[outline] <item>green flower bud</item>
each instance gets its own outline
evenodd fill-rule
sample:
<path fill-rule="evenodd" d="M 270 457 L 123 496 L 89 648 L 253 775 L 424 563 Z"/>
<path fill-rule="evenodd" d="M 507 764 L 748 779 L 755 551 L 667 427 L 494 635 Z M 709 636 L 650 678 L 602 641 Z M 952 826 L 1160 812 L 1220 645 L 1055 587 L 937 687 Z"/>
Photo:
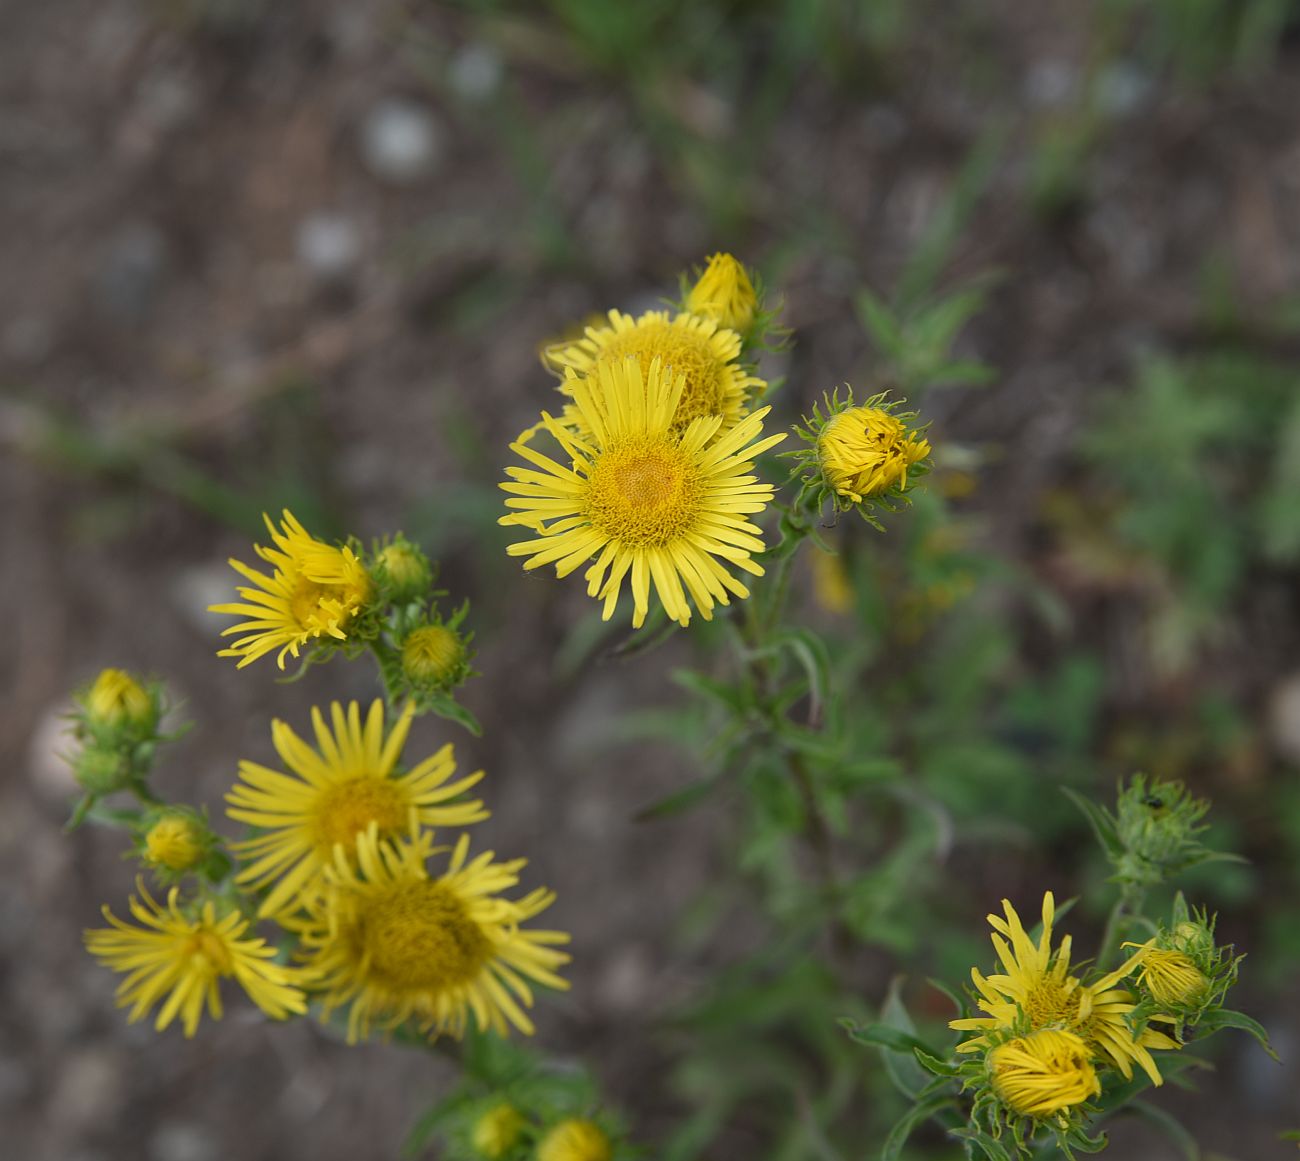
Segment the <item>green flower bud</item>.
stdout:
<path fill-rule="evenodd" d="M 483 1113 L 474 1124 L 471 1133 L 471 1144 L 478 1153 L 489 1161 L 498 1161 L 511 1151 L 518 1142 L 526 1125 L 525 1117 L 509 1103 L 501 1103 Z"/>
<path fill-rule="evenodd" d="M 399 535 L 392 542 L 380 549 L 375 558 L 375 571 L 389 598 L 399 604 L 415 600 L 427 594 L 433 583 L 433 569 L 426 555 L 416 546 Z"/>
<path fill-rule="evenodd" d="M 413 688 L 424 690 L 449 689 L 460 683 L 464 678 L 467 666 L 465 645 L 457 632 L 444 624 L 428 624 L 412 630 L 402 642 L 401 658 L 402 672 Z"/>
<path fill-rule="evenodd" d="M 94 795 L 104 795 L 123 789 L 130 783 L 132 771 L 128 757 L 121 752 L 92 745 L 85 748 L 77 755 L 73 763 L 74 777 L 85 790 Z"/>

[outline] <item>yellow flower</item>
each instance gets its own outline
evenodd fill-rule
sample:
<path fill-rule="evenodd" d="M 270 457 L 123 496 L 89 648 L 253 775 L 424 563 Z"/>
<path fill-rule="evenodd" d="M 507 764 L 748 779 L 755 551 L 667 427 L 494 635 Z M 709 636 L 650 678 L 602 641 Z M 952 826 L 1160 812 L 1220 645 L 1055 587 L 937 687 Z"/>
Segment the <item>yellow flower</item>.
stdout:
<path fill-rule="evenodd" d="M 718 253 L 709 257 L 707 267 L 688 295 L 685 308 L 691 313 L 714 319 L 720 326 L 729 328 L 743 335 L 752 324 L 757 304 L 756 293 L 745 267 L 730 254 Z"/>
<path fill-rule="evenodd" d="M 180 812 L 168 812 L 159 817 L 144 835 L 143 860 L 152 866 L 180 873 L 191 869 L 205 857 L 207 845 L 204 829 L 192 818 Z"/>
<path fill-rule="evenodd" d="M 251 922 L 234 910 L 219 915 L 215 902 L 206 901 L 192 914 L 181 911 L 177 887 L 170 890 L 165 906 L 158 904 L 138 881 L 139 899 L 133 897 L 128 905 L 140 928 L 117 919 L 106 906 L 103 910 L 111 928 L 85 931 L 85 940 L 90 953 L 111 969 L 128 974 L 117 990 L 118 1006 L 133 1005 L 129 1020 L 134 1023 L 163 999 L 154 1027 L 163 1031 L 179 1014 L 186 1038 L 193 1036 L 205 1006 L 212 1018 L 223 1014 L 217 980 L 232 976 L 261 1010 L 275 1020 L 306 1011 L 302 985 L 309 975 L 301 970 L 273 963 L 276 951 L 260 938 L 245 937 Z"/>
<path fill-rule="evenodd" d="M 514 496 L 505 505 L 522 510 L 501 518 L 500 523 L 531 528 L 539 537 L 510 545 L 509 555 L 530 557 L 527 570 L 554 563 L 561 578 L 596 556 L 585 574 L 589 595 L 604 601 L 603 618 L 610 619 L 629 573 L 634 603 L 633 627 L 641 627 L 648 612 L 651 581 L 668 616 L 686 626 L 691 618 L 691 600 L 707 621 L 715 603 L 729 604 L 729 593 L 745 599 L 750 593 L 724 565 L 762 576 L 763 570 L 751 557 L 764 549 L 760 531 L 745 515 L 761 512 L 774 490 L 751 474 L 754 458 L 783 439 L 782 434 L 759 440 L 766 407 L 719 435 L 721 418 L 697 419 L 679 434 L 672 425 L 685 378 L 664 373 L 656 360 L 645 374 L 634 358 L 617 366 L 601 365 L 591 379 L 570 379 L 577 407 L 591 435 L 575 437 L 544 413 L 543 422 L 573 462 L 569 468 L 517 441 L 511 449 L 540 469 L 507 467 L 513 481 L 500 486 Z"/>
<path fill-rule="evenodd" d="M 643 377 L 648 375 L 652 364 L 658 359 L 667 378 L 682 378 L 682 390 L 670 417 L 670 426 L 679 433 L 695 419 L 722 416 L 721 430 L 725 432 L 745 414 L 748 397 L 754 388 L 761 394 L 767 384 L 748 374 L 737 361 L 741 352 L 740 336 L 710 319 L 682 312 L 671 319 L 666 311 L 649 311 L 635 319 L 616 310 L 609 311 L 610 326 L 587 328 L 583 339 L 568 345 L 558 344 L 548 350 L 548 365 L 562 372 L 574 372 L 579 378 L 599 372 L 601 368 L 621 369 L 628 357 L 636 357 Z M 592 433 L 584 408 L 571 406 L 565 409 L 564 420 L 584 438 Z M 572 395 L 574 377 L 568 377 L 560 390 Z"/>
<path fill-rule="evenodd" d="M 315 639 L 347 640 L 349 625 L 373 597 L 373 583 L 359 559 L 350 548 L 332 546 L 311 537 L 288 510 L 284 511 L 280 531 L 264 516 L 274 547 L 254 546 L 255 553 L 274 568 L 270 577 L 233 558 L 228 564 L 257 587 L 239 587 L 242 602 L 209 606 L 209 611 L 251 618 L 223 630 L 222 635 L 246 634 L 217 655 L 239 658 L 240 669 L 278 648 L 277 664 L 284 669 L 286 653 L 298 658 L 301 647 Z"/>
<path fill-rule="evenodd" d="M 993 1088 L 1005 1104 L 1020 1115 L 1037 1118 L 1051 1117 L 1100 1094 L 1101 1087 L 1091 1060 L 1089 1046 L 1076 1034 L 1066 1031 L 1044 1029 L 1002 1043 L 989 1052 L 988 1061 Z"/>
<path fill-rule="evenodd" d="M 127 672 L 113 667 L 102 670 L 85 696 L 85 706 L 89 725 L 107 730 L 116 730 L 125 727 L 147 735 L 157 723 L 157 707 L 151 694 Z"/>
<path fill-rule="evenodd" d="M 1139 968 L 1138 985 L 1145 988 L 1156 1003 L 1169 1008 L 1185 1008 L 1200 1001 L 1210 986 L 1210 982 L 1189 955 L 1177 950 L 1160 948 L 1152 941 L 1142 945 L 1127 942 L 1124 947 L 1135 947 L 1139 949 L 1134 958 Z"/>
<path fill-rule="evenodd" d="M 357 838 L 373 825 L 383 837 L 407 833 L 412 824 L 427 826 L 463 826 L 489 817 L 481 801 L 449 802 L 482 779 L 482 770 L 449 784 L 456 767 L 450 743 L 407 773 L 397 774 L 395 769 L 411 725 L 414 707 L 409 703 L 385 739 L 383 701 L 373 701 L 363 726 L 358 703 L 331 705 L 332 732 L 318 708 L 311 710 L 318 750 L 311 747 L 281 720 L 272 721 L 272 740 L 282 760 L 296 777 L 247 761 L 240 762 L 240 780 L 227 796 L 229 817 L 268 832 L 232 846 L 252 861 L 237 875 L 237 882 L 256 888 L 274 883 L 259 912 L 269 916 L 302 901 L 320 886 L 322 871 L 334 861 L 336 845 L 350 854 Z"/>
<path fill-rule="evenodd" d="M 491 851 L 468 860 L 468 836 L 463 834 L 454 849 L 446 873 L 431 879 L 424 864 L 433 847 L 428 832 L 403 840 L 382 843 L 374 824 L 357 841 L 354 859 L 338 848 L 328 874 L 326 890 L 311 900 L 305 916 L 283 922 L 298 934 L 305 959 L 320 974 L 325 1014 L 349 1004 L 348 1041 L 354 1042 L 376 1026 L 389 1030 L 411 1019 L 424 1032 L 462 1037 L 471 1011 L 480 1030 L 506 1035 L 510 1025 L 529 1035 L 534 1025 L 522 1009 L 533 1004 L 529 979 L 560 990 L 569 985 L 554 972 L 571 957 L 549 945 L 569 942 L 560 931 L 522 931 L 521 924 L 547 908 L 556 896 L 540 888 L 517 900 L 502 899 L 498 893 L 516 885 L 525 859 L 495 864 Z"/>
<path fill-rule="evenodd" d="M 930 453 L 930 442 L 908 430 L 904 423 L 884 409 L 875 407 L 850 407 L 831 416 L 821 430 L 817 445 L 820 464 L 827 481 L 837 493 L 856 503 L 896 487 L 906 488 L 908 469 Z"/>
<path fill-rule="evenodd" d="M 611 1142 L 606 1134 L 595 1124 L 589 1120 L 574 1118 L 559 1122 L 542 1139 L 537 1148 L 537 1161 L 610 1161 L 613 1155 Z"/>
<path fill-rule="evenodd" d="M 490 1161 L 498 1161 L 508 1153 L 519 1140 L 527 1122 L 521 1113 L 509 1103 L 501 1103 L 487 1110 L 475 1122 L 471 1132 L 471 1144 L 478 1153 Z"/>
<path fill-rule="evenodd" d="M 1114 986 L 1133 970 L 1133 961 L 1087 986 L 1069 972 L 1071 937 L 1066 935 L 1054 953 L 1051 944 L 1054 915 L 1054 897 L 1050 891 L 1044 895 L 1042 912 L 1043 932 L 1037 945 L 1030 939 L 1010 902 L 1003 900 L 1006 919 L 990 914 L 987 919 L 996 932 L 991 939 L 1006 973 L 985 977 L 974 967 L 971 977 L 980 995 L 978 1006 L 987 1016 L 950 1021 L 950 1028 L 984 1033 L 958 1045 L 958 1052 L 976 1051 L 990 1046 L 989 1032 L 1005 1031 L 1023 1032 L 1049 1028 L 1073 1032 L 1085 1040 L 1096 1055 L 1113 1064 L 1128 1079 L 1136 1062 L 1157 1086 L 1163 1082 L 1149 1049 L 1178 1049 L 1179 1042 L 1147 1026 L 1136 1038 L 1126 1019 L 1136 1006 L 1132 993 Z"/>
<path fill-rule="evenodd" d="M 465 657 L 464 647 L 458 634 L 447 626 L 439 624 L 430 624 L 413 629 L 402 642 L 401 661 L 403 673 L 412 684 L 421 687 L 438 687 L 454 684 Z"/>

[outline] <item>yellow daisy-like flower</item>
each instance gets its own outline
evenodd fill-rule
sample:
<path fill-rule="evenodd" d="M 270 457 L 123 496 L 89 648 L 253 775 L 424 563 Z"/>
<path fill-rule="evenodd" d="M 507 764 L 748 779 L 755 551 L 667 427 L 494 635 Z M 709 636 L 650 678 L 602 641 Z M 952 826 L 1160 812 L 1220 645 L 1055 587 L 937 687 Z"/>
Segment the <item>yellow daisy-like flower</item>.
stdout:
<path fill-rule="evenodd" d="M 287 509 L 278 532 L 267 515 L 263 517 L 275 547 L 254 546 L 255 553 L 274 568 L 270 577 L 233 558 L 227 563 L 255 586 L 238 588 L 242 602 L 212 605 L 208 611 L 250 618 L 224 630 L 221 635 L 246 634 L 217 655 L 239 658 L 239 669 L 278 648 L 277 664 L 284 669 L 286 653 L 296 658 L 304 645 L 316 639 L 347 640 L 349 626 L 372 598 L 375 587 L 361 562 L 351 548 L 332 546 L 313 538 Z"/>
<path fill-rule="evenodd" d="M 229 817 L 268 832 L 231 846 L 251 862 L 238 873 L 237 882 L 254 888 L 274 884 L 260 908 L 264 917 L 306 900 L 320 885 L 323 870 L 334 862 L 336 845 L 351 853 L 358 836 L 374 825 L 382 837 L 405 834 L 413 826 L 464 826 L 489 817 L 481 801 L 450 802 L 483 778 L 482 770 L 450 783 L 456 767 L 450 743 L 403 775 L 394 772 L 412 723 L 414 707 L 410 702 L 385 738 L 383 701 L 374 700 L 363 725 L 358 703 L 330 705 L 332 730 L 317 707 L 311 714 L 318 749 L 314 749 L 282 721 L 272 721 L 272 741 L 293 776 L 247 761 L 240 762 L 240 780 L 227 795 Z"/>
<path fill-rule="evenodd" d="M 670 418 L 670 426 L 680 433 L 695 419 L 720 416 L 724 433 L 744 416 L 751 392 L 763 392 L 766 382 L 748 374 L 738 361 L 741 351 L 741 336 L 712 319 L 684 312 L 672 317 L 665 311 L 649 311 L 635 319 L 616 310 L 609 311 L 609 327 L 587 327 L 584 338 L 572 344 L 558 344 L 547 351 L 548 365 L 562 372 L 573 372 L 579 378 L 598 372 L 602 368 L 621 368 L 629 357 L 635 357 L 645 377 L 656 359 L 669 377 L 682 379 L 682 390 Z M 565 409 L 564 420 L 583 437 L 593 432 L 582 406 Z M 574 377 L 567 378 L 561 390 L 568 394 L 573 392 Z"/>
<path fill-rule="evenodd" d="M 1138 963 L 1138 982 L 1157 1004 L 1172 1008 L 1185 1008 L 1202 1000 L 1211 983 L 1190 956 L 1178 950 L 1158 948 L 1152 940 L 1146 944 L 1126 943 L 1124 947 L 1134 947 L 1138 949 L 1133 959 Z"/>
<path fill-rule="evenodd" d="M 908 469 L 930 453 L 930 443 L 907 428 L 903 422 L 880 407 L 850 407 L 831 416 L 822 428 L 817 445 L 820 465 L 827 481 L 838 494 L 858 503 L 869 497 L 882 494 L 895 486 L 906 488 Z"/>
<path fill-rule="evenodd" d="M 349 1004 L 348 1041 L 354 1042 L 376 1026 L 388 1030 L 412 1019 L 423 1032 L 462 1037 L 471 1011 L 480 1030 L 506 1035 L 510 1026 L 530 1035 L 535 1028 L 523 1009 L 533 1002 L 529 980 L 562 990 L 569 984 L 554 972 L 571 958 L 551 945 L 568 943 L 568 934 L 543 930 L 524 931 L 521 925 L 551 905 L 555 893 L 540 888 L 517 900 L 502 899 L 498 893 L 517 885 L 524 859 L 496 863 L 491 852 L 468 859 L 468 836 L 463 834 L 454 849 L 446 873 L 431 879 L 424 863 L 434 848 L 427 832 L 402 841 L 382 842 L 374 825 L 357 842 L 354 858 L 337 848 L 324 893 L 312 900 L 305 916 L 285 923 L 298 933 L 305 960 L 320 974 L 325 1014 Z"/>
<path fill-rule="evenodd" d="M 709 258 L 706 269 L 689 293 L 685 308 L 691 313 L 714 319 L 720 326 L 729 328 L 743 335 L 752 324 L 757 306 L 757 294 L 748 273 L 740 262 L 729 253 L 716 253 Z"/>
<path fill-rule="evenodd" d="M 154 1026 L 161 1032 L 179 1015 L 187 1038 L 194 1035 L 205 1005 L 211 1018 L 220 1018 L 222 1009 L 217 980 L 232 976 L 262 1011 L 276 1020 L 305 1012 L 307 1005 L 302 987 L 310 973 L 273 963 L 276 952 L 264 939 L 245 936 L 251 922 L 235 910 L 219 915 L 215 902 L 206 901 L 192 915 L 181 909 L 178 888 L 171 888 L 164 907 L 151 897 L 141 881 L 136 883 L 140 898 L 131 898 L 129 906 L 139 928 L 117 919 L 106 906 L 102 911 L 112 927 L 85 931 L 87 949 L 106 966 L 127 975 L 117 989 L 118 1006 L 132 1005 L 129 1021 L 136 1022 L 166 996 Z"/>
<path fill-rule="evenodd" d="M 1002 1043 L 990 1051 L 987 1061 L 994 1090 L 1006 1105 L 1022 1116 L 1047 1119 L 1101 1094 L 1101 1086 L 1092 1063 L 1089 1045 L 1076 1034 L 1066 1031 L 1044 1029 Z"/>
<path fill-rule="evenodd" d="M 1006 919 L 992 914 L 987 917 L 995 932 L 991 939 L 1006 973 L 986 977 L 975 967 L 971 977 L 980 996 L 978 1007 L 988 1015 L 951 1021 L 949 1027 L 983 1033 L 958 1045 L 958 1052 L 973 1052 L 990 1046 L 989 1032 L 1006 1031 L 1022 1032 L 1050 1028 L 1073 1032 L 1085 1040 L 1096 1055 L 1113 1064 L 1128 1079 L 1136 1062 L 1157 1086 L 1163 1081 L 1149 1050 L 1180 1048 L 1177 1041 L 1147 1026 L 1136 1038 L 1126 1019 L 1136 1006 L 1132 993 L 1114 986 L 1133 970 L 1134 960 L 1087 986 L 1069 972 L 1071 936 L 1065 935 L 1055 953 L 1051 946 L 1055 899 L 1049 891 L 1044 896 L 1042 912 L 1043 932 L 1037 945 L 1030 939 L 1010 902 L 1003 900 Z"/>
<path fill-rule="evenodd" d="M 641 627 L 648 612 L 651 580 L 668 616 L 685 626 L 690 621 L 691 601 L 707 621 L 716 603 L 729 604 L 729 593 L 746 599 L 749 591 L 727 569 L 726 564 L 758 576 L 764 571 L 751 557 L 764 549 L 760 530 L 745 517 L 761 511 L 773 496 L 773 487 L 750 474 L 755 457 L 785 439 L 783 433 L 759 440 L 766 407 L 719 434 L 722 418 L 696 419 L 681 433 L 672 425 L 684 383 L 682 374 L 668 375 L 656 360 L 644 374 L 636 359 L 613 366 L 602 364 L 591 378 L 570 380 L 575 402 L 590 435 L 577 437 L 543 413 L 543 422 L 573 462 L 569 468 L 518 441 L 510 448 L 539 469 L 508 467 L 507 506 L 521 510 L 501 518 L 500 524 L 525 526 L 539 537 L 508 546 L 509 555 L 530 557 L 527 570 L 554 563 L 561 578 L 596 556 L 585 574 L 589 595 L 604 602 L 603 619 L 610 619 L 628 575 L 634 599 L 633 627 Z"/>
<path fill-rule="evenodd" d="M 489 1161 L 498 1161 L 514 1148 L 528 1123 L 519 1110 L 506 1102 L 492 1107 L 479 1116 L 472 1127 L 470 1138 L 474 1150 Z"/>
<path fill-rule="evenodd" d="M 558 1123 L 543 1137 L 537 1148 L 537 1161 L 610 1161 L 613 1154 L 612 1145 L 607 1135 L 594 1122 L 585 1119 L 571 1118 Z"/>

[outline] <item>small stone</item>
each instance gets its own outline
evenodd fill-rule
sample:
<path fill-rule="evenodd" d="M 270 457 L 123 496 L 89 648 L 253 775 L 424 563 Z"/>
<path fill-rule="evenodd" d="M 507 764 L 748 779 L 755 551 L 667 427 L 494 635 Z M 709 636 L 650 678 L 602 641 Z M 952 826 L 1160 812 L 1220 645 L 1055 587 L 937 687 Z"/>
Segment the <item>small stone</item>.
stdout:
<path fill-rule="evenodd" d="M 150 1161 L 218 1161 L 220 1149 L 209 1133 L 201 1126 L 189 1122 L 169 1121 L 160 1124 L 150 1139 L 148 1155 Z"/>
<path fill-rule="evenodd" d="M 157 298 L 168 261 L 168 248 L 165 236 L 150 222 L 133 222 L 122 227 L 111 240 L 95 274 L 96 292 L 101 305 L 109 313 L 123 320 L 140 321 L 150 312 Z"/>
<path fill-rule="evenodd" d="M 436 169 L 443 152 L 443 133 L 432 115 L 426 108 L 407 100 L 391 98 L 374 105 L 363 121 L 361 143 L 364 162 L 375 177 L 397 184 L 410 184 L 428 176 Z"/>
<path fill-rule="evenodd" d="M 30 739 L 28 753 L 28 774 L 41 797 L 51 802 L 69 805 L 79 797 L 81 792 L 68 759 L 78 748 L 70 717 L 73 707 L 71 703 L 61 700 L 47 708 L 38 720 Z"/>
<path fill-rule="evenodd" d="M 456 53 L 450 64 L 449 77 L 452 88 L 462 99 L 472 102 L 481 102 L 493 96 L 499 88 L 504 70 L 502 59 L 494 47 L 483 43 L 473 43 L 464 46 Z"/>
<path fill-rule="evenodd" d="M 1284 678 L 1273 690 L 1269 701 L 1268 714 L 1269 728 L 1273 743 L 1281 756 L 1292 763 L 1300 763 L 1300 673 L 1294 673 Z"/>
<path fill-rule="evenodd" d="M 299 261 L 315 276 L 323 280 L 336 279 L 350 271 L 357 263 L 362 249 L 360 233 L 351 219 L 339 213 L 319 212 L 308 216 L 299 224 L 296 239 L 296 250 Z"/>

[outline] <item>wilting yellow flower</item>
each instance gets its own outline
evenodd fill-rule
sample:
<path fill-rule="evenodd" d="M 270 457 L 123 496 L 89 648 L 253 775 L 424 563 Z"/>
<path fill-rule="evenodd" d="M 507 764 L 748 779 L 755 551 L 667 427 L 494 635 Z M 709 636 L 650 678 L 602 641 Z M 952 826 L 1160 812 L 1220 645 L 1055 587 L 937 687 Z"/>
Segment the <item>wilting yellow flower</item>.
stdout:
<path fill-rule="evenodd" d="M 283 921 L 298 934 L 308 964 L 320 973 L 325 1013 L 349 1004 L 348 1040 L 353 1043 L 376 1026 L 388 1030 L 412 1019 L 424 1032 L 462 1037 L 471 1011 L 480 1030 L 506 1035 L 510 1025 L 529 1035 L 534 1026 L 523 1010 L 534 1001 L 528 979 L 561 990 L 569 985 L 554 972 L 571 958 L 550 945 L 568 943 L 568 935 L 555 931 L 523 930 L 520 925 L 551 905 L 555 893 L 540 888 L 517 900 L 503 899 L 498 893 L 516 885 L 525 859 L 496 864 L 490 851 L 468 860 L 468 836 L 463 834 L 453 850 L 447 872 L 431 879 L 424 864 L 433 847 L 427 832 L 407 840 L 381 842 L 375 825 L 357 840 L 354 858 L 338 847 L 323 892 L 310 901 L 305 917 Z"/>
<path fill-rule="evenodd" d="M 930 453 L 930 442 L 908 429 L 904 423 L 885 409 L 874 407 L 850 407 L 831 416 L 822 427 L 817 446 L 820 465 L 828 482 L 837 493 L 857 503 L 895 488 L 906 488 L 908 469 Z"/>
<path fill-rule="evenodd" d="M 589 1120 L 573 1118 L 559 1122 L 543 1138 L 537 1148 L 537 1161 L 610 1161 L 613 1154 L 610 1139 L 596 1124 Z"/>
<path fill-rule="evenodd" d="M 313 538 L 288 510 L 284 510 L 280 531 L 264 516 L 274 547 L 254 546 L 255 553 L 274 568 L 270 577 L 233 558 L 227 563 L 257 587 L 238 587 L 242 602 L 209 606 L 209 611 L 251 618 L 223 630 L 222 635 L 246 634 L 218 655 L 237 657 L 241 668 L 278 648 L 277 664 L 284 669 L 286 653 L 298 658 L 301 647 L 316 639 L 347 640 L 349 626 L 373 596 L 373 583 L 356 554 L 349 547 L 335 547 Z"/>
<path fill-rule="evenodd" d="M 1210 986 L 1210 980 L 1204 975 L 1190 956 L 1178 950 L 1161 948 L 1151 941 L 1146 944 L 1126 943 L 1124 947 L 1135 947 L 1139 949 L 1134 958 L 1138 965 L 1138 985 L 1145 988 L 1156 1003 L 1169 1008 L 1185 1008 L 1201 1000 Z"/>
<path fill-rule="evenodd" d="M 311 710 L 318 750 L 313 748 L 282 721 L 272 721 L 272 741 L 283 762 L 296 777 L 247 761 L 240 762 L 240 780 L 227 795 L 229 817 L 268 832 L 231 846 L 252 861 L 237 875 L 237 882 L 254 888 L 274 883 L 259 912 L 268 916 L 304 899 L 318 888 L 324 868 L 334 863 L 336 845 L 349 857 L 358 836 L 374 825 L 382 837 L 407 833 L 412 826 L 463 826 L 489 817 L 481 801 L 450 802 L 484 777 L 482 770 L 454 782 L 447 782 L 456 771 L 452 745 L 447 744 L 406 774 L 395 771 L 413 719 L 413 706 L 409 703 L 385 739 L 383 701 L 373 701 L 363 726 L 358 703 L 331 704 L 332 731 L 318 708 Z"/>
<path fill-rule="evenodd" d="M 1092 1063 L 1089 1045 L 1075 1033 L 1052 1029 L 1043 1029 L 999 1044 L 990 1051 L 987 1060 L 994 1089 L 1003 1102 L 1018 1114 L 1036 1118 L 1050 1117 L 1100 1094 L 1101 1086 Z"/>
<path fill-rule="evenodd" d="M 93 727 L 114 730 L 125 727 L 140 733 L 149 733 L 157 723 L 157 707 L 151 694 L 127 672 L 113 667 L 102 670 L 85 696 L 84 704 L 89 724 Z"/>
<path fill-rule="evenodd" d="M 706 269 L 689 293 L 686 303 L 687 312 L 714 319 L 722 327 L 729 328 L 743 335 L 752 324 L 757 306 L 757 296 L 751 280 L 743 265 L 730 254 L 718 253 L 710 256 Z"/>
<path fill-rule="evenodd" d="M 178 873 L 190 870 L 204 858 L 208 846 L 206 832 L 197 820 L 182 812 L 172 811 L 162 814 L 144 834 L 143 857 L 145 862 L 155 867 Z"/>
<path fill-rule="evenodd" d="M 987 917 L 995 932 L 991 940 L 1006 973 L 986 977 L 975 967 L 971 977 L 980 995 L 978 1006 L 987 1016 L 950 1021 L 950 1028 L 984 1033 L 958 1045 L 958 1052 L 972 1052 L 990 1046 L 989 1031 L 1023 1032 L 1049 1028 L 1073 1032 L 1085 1040 L 1096 1055 L 1112 1063 L 1128 1079 L 1132 1074 L 1132 1063 L 1138 1063 L 1156 1086 L 1163 1082 L 1149 1049 L 1178 1049 L 1179 1042 L 1147 1026 L 1136 1038 L 1125 1017 L 1137 1007 L 1132 993 L 1114 986 L 1133 970 L 1133 960 L 1088 986 L 1069 974 L 1071 938 L 1066 934 L 1055 953 L 1051 946 L 1054 911 L 1054 898 L 1050 891 L 1044 895 L 1042 914 L 1043 932 L 1037 945 L 1030 939 L 1010 902 L 1003 900 L 1006 919 L 992 914 Z"/>
<path fill-rule="evenodd" d="M 508 1153 L 519 1140 L 527 1122 L 519 1110 L 507 1103 L 501 1103 L 487 1110 L 475 1121 L 471 1133 L 471 1144 L 478 1153 L 490 1161 L 498 1161 Z"/>
<path fill-rule="evenodd" d="M 670 416 L 669 426 L 679 433 L 697 418 L 722 417 L 721 429 L 724 433 L 744 416 L 750 393 L 756 388 L 760 394 L 767 384 L 748 374 L 737 361 L 741 352 L 740 335 L 710 319 L 684 313 L 671 317 L 664 311 L 649 311 L 635 319 L 616 310 L 609 311 L 610 326 L 587 328 L 584 339 L 568 345 L 556 345 L 548 350 L 548 365 L 560 371 L 572 371 L 580 378 L 604 368 L 621 369 L 628 357 L 636 357 L 643 377 L 648 376 L 652 363 L 659 361 L 666 378 L 682 379 L 681 392 Z M 564 418 L 583 438 L 592 434 L 584 408 L 571 406 L 565 409 Z M 567 394 L 573 393 L 574 378 L 567 378 L 561 389 Z"/>
<path fill-rule="evenodd" d="M 509 555 L 530 557 L 527 570 L 554 563 L 561 578 L 595 557 L 585 574 L 589 595 L 604 601 L 603 618 L 610 618 L 629 574 L 634 603 L 633 627 L 641 627 L 648 612 L 651 581 L 668 616 L 684 625 L 690 621 L 692 600 L 704 619 L 711 619 L 714 603 L 729 604 L 729 593 L 745 599 L 749 590 L 724 566 L 731 565 L 757 576 L 764 571 L 751 557 L 764 549 L 760 531 L 745 515 L 763 511 L 774 489 L 750 474 L 755 457 L 784 439 L 783 433 L 759 440 L 766 407 L 719 435 L 721 418 L 696 419 L 681 433 L 672 426 L 685 377 L 668 375 L 656 360 L 645 374 L 634 358 L 615 366 L 602 364 L 592 378 L 570 380 L 575 402 L 590 435 L 577 437 L 544 413 L 543 421 L 573 464 L 568 467 L 517 441 L 511 449 L 540 469 L 507 467 L 513 481 L 500 486 L 514 496 L 505 505 L 519 510 L 500 519 L 502 525 L 523 525 L 539 537 L 508 546 Z"/>
<path fill-rule="evenodd" d="M 465 649 L 460 637 L 454 630 L 440 624 L 431 624 L 414 628 L 403 641 L 401 648 L 401 664 L 404 675 L 414 686 L 427 688 L 454 684 L 465 658 Z"/>
<path fill-rule="evenodd" d="M 85 931 L 85 942 L 90 952 L 106 966 L 127 974 L 116 992 L 119 1006 L 132 1005 L 129 1021 L 137 1021 L 160 1001 L 164 1001 L 154 1024 L 162 1031 L 179 1015 L 187 1038 L 194 1034 L 205 1005 L 212 1019 L 223 1014 L 217 980 L 232 976 L 261 1010 L 275 1020 L 306 1011 L 307 1003 L 301 986 L 309 975 L 301 970 L 273 963 L 276 951 L 260 938 L 245 937 L 251 922 L 234 909 L 219 915 L 216 904 L 209 899 L 191 913 L 180 906 L 178 888 L 171 888 L 165 906 L 158 903 L 138 881 L 139 899 L 132 897 L 129 907 L 140 926 L 136 927 L 117 919 L 106 906 L 103 911 L 112 928 Z"/>

